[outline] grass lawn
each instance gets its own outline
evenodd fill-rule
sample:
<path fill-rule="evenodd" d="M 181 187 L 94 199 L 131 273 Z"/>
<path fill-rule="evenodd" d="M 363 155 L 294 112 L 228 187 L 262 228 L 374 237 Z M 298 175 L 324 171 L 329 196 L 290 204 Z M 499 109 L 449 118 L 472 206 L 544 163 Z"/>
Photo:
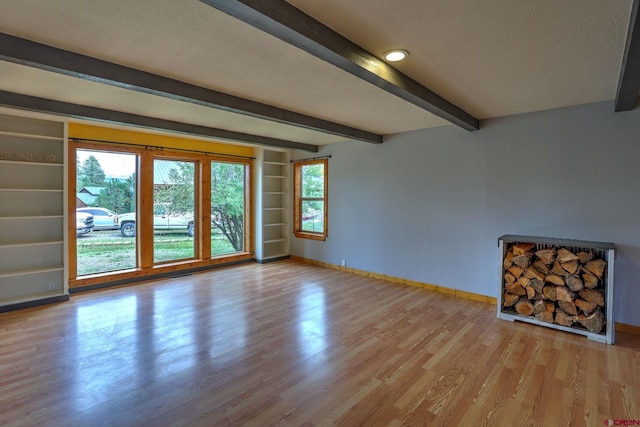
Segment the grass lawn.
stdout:
<path fill-rule="evenodd" d="M 78 276 L 134 268 L 136 267 L 135 239 L 122 237 L 119 231 L 95 231 L 77 238 L 77 260 Z M 190 258 L 194 258 L 194 239 L 183 232 L 172 233 L 164 232 L 154 235 L 154 260 L 158 262 Z M 217 256 L 236 252 L 226 238 L 216 236 L 212 241 L 212 255 Z"/>

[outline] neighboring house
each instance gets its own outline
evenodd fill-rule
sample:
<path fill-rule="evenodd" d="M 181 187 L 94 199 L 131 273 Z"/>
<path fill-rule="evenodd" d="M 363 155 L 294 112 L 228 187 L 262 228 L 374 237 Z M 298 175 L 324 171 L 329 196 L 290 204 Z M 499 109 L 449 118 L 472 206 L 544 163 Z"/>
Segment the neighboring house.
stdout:
<path fill-rule="evenodd" d="M 76 208 L 92 206 L 97 198 L 100 194 L 106 187 L 82 187 L 76 194 Z"/>

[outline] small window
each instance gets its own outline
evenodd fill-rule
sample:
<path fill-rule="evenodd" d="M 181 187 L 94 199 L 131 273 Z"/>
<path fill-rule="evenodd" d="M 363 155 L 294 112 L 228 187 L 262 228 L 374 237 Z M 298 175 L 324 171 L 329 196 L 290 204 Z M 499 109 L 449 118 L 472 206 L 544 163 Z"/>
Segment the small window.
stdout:
<path fill-rule="evenodd" d="M 327 187 L 327 169 L 328 163 L 327 159 L 320 159 L 318 160 L 313 160 L 294 162 L 294 230 L 296 237 L 306 238 L 318 240 L 325 240 L 327 237 L 327 198 L 328 194 Z"/>

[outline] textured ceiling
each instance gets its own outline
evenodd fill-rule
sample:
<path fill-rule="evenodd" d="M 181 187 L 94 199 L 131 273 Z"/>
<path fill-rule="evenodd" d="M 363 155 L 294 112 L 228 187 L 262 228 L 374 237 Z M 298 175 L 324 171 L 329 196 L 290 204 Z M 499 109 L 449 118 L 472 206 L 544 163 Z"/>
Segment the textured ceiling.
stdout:
<path fill-rule="evenodd" d="M 391 48 L 406 48 L 411 55 L 396 68 L 478 118 L 482 119 L 613 99 L 619 75 L 632 0 L 540 0 L 536 1 L 494 0 L 406 0 L 397 3 L 386 0 L 291 0 L 290 3 L 377 56 Z M 447 122 L 274 37 L 268 35 L 197 0 L 55 0 L 0 0 L 0 31 L 12 35 L 245 98 L 384 135 L 447 124 Z M 0 61 L 0 90 L 138 114 L 317 145 L 340 141 L 341 137 L 199 106 Z"/>

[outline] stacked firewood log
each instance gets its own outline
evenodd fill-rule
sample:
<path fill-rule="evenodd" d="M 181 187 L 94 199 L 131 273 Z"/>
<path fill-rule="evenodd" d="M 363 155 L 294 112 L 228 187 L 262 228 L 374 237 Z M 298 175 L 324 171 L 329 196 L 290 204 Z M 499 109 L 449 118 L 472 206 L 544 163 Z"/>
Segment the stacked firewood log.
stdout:
<path fill-rule="evenodd" d="M 599 257 L 591 251 L 572 251 L 565 247 L 553 247 L 540 249 L 533 243 L 518 243 L 510 246 L 503 260 L 503 311 L 508 312 L 512 311 L 522 316 L 533 317 L 541 321 L 569 327 L 581 326 L 593 333 L 604 333 L 605 319 L 605 294 L 607 262 Z"/>

